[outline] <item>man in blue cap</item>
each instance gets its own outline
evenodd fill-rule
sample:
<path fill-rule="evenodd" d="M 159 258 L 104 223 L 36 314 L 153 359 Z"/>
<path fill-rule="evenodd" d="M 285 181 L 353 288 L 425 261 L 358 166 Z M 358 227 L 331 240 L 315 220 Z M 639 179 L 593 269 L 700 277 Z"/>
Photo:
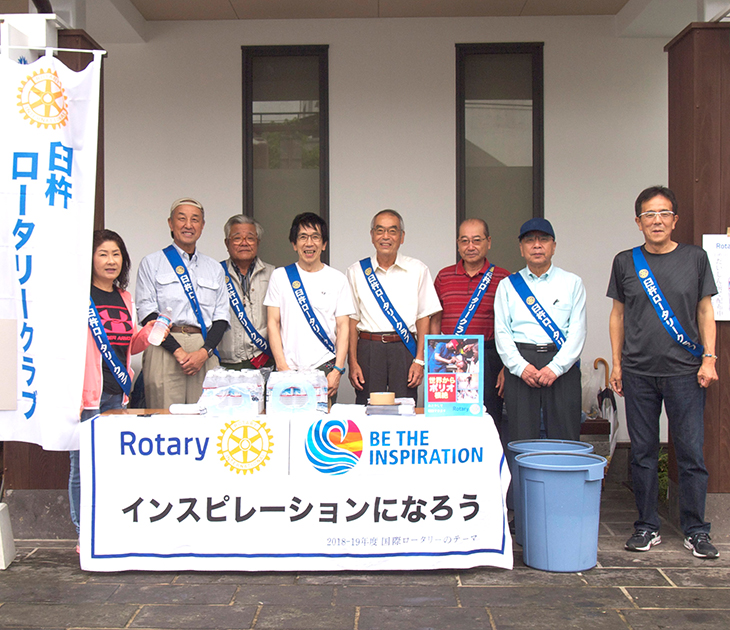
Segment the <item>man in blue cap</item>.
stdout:
<path fill-rule="evenodd" d="M 586 333 L 586 293 L 581 279 L 576 275 L 554 266 L 551 261 L 556 249 L 555 235 L 552 225 L 545 218 L 533 218 L 523 224 L 519 234 L 520 251 L 527 264 L 525 268 L 499 283 L 494 303 L 496 347 L 505 366 L 505 395 L 509 440 L 538 439 L 541 435 L 541 424 L 546 438 L 576 440 L 580 439 L 581 405 L 581 378 L 578 360 L 584 345 Z"/>

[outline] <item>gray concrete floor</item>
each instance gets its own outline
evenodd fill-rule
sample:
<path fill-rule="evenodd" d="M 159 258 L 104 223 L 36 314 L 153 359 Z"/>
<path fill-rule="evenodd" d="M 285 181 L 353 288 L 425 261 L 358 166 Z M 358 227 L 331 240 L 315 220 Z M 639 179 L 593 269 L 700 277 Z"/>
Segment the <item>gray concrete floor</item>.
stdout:
<path fill-rule="evenodd" d="M 717 544 L 722 556 L 717 560 L 699 560 L 682 547 L 682 535 L 666 522 L 662 528 L 662 544 L 645 553 L 628 553 L 622 549 L 635 517 L 633 495 L 621 484 L 607 484 L 603 492 L 597 568 L 580 573 L 565 574 L 537 571 L 523 565 L 520 547 L 516 547 L 514 571 L 489 568 L 411 572 L 277 573 L 146 573 L 142 572 L 92 573 L 80 571 L 74 541 L 16 540 L 17 559 L 0 577 L 0 628 L 208 628 L 300 630 L 523 629 L 726 629 L 730 628 L 730 543 Z"/>

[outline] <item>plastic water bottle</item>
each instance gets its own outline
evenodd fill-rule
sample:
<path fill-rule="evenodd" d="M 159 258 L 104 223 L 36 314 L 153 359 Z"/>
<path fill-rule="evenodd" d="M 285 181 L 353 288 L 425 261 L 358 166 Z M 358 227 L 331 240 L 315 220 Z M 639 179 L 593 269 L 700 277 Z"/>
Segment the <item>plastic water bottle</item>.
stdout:
<path fill-rule="evenodd" d="M 172 309 L 168 306 L 163 312 L 159 314 L 157 319 L 149 335 L 148 340 L 151 345 L 159 346 L 163 340 L 165 332 L 172 320 Z"/>
<path fill-rule="evenodd" d="M 221 386 L 219 371 L 220 371 L 220 368 L 216 368 L 207 371 L 203 384 L 203 394 L 210 392 L 216 389 Z"/>

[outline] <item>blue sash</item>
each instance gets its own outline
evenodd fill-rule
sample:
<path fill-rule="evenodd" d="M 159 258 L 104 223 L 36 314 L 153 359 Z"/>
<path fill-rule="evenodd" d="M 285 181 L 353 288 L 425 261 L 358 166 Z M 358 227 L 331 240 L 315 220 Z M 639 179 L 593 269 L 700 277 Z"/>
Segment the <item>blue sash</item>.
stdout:
<path fill-rule="evenodd" d="M 118 383 L 126 395 L 129 396 L 132 388 L 132 380 L 125 366 L 121 363 L 119 358 L 109 342 L 108 338 L 100 319 L 98 312 L 92 299 L 90 299 L 90 303 L 88 315 L 88 325 L 102 357 L 106 363 L 115 379 Z"/>
<path fill-rule="evenodd" d="M 162 250 L 173 268 L 183 288 L 185 294 L 188 299 L 193 311 L 200 326 L 204 341 L 207 335 L 207 331 L 204 320 L 194 288 L 187 269 L 184 262 L 173 245 L 170 245 Z"/>
<path fill-rule="evenodd" d="M 335 346 L 325 332 L 318 320 L 314 311 L 309 301 L 298 271 L 296 264 L 292 264 L 285 267 L 288 278 L 296 299 L 304 315 L 314 334 L 331 353 L 335 354 Z"/>
<path fill-rule="evenodd" d="M 417 345 L 407 326 L 401 317 L 392 305 L 384 289 L 378 280 L 370 264 L 370 258 L 365 258 L 360 261 L 361 267 L 366 278 L 368 285 L 381 309 L 395 330 L 399 335 L 411 354 L 415 357 L 417 353 Z"/>
<path fill-rule="evenodd" d="M 262 337 L 248 317 L 238 294 L 232 281 L 225 261 L 220 261 L 224 270 L 226 283 L 230 305 L 254 345 L 269 356 L 272 356 L 267 340 Z"/>
<path fill-rule="evenodd" d="M 472 296 L 461 315 L 455 328 L 453 334 L 460 335 L 465 334 L 472 319 L 479 305 L 491 282 L 495 267 L 493 264 L 484 275 L 481 281 L 475 290 Z"/>
<path fill-rule="evenodd" d="M 701 357 L 704 351 L 703 346 L 690 340 L 687 334 L 676 317 L 658 285 L 652 272 L 640 247 L 635 247 L 632 251 L 635 270 L 643 289 L 653 306 L 661 322 L 671 337 L 681 346 L 696 357 Z"/>
<path fill-rule="evenodd" d="M 510 281 L 518 294 L 527 307 L 531 314 L 558 348 L 562 347 L 566 339 L 562 332 L 552 320 L 533 294 L 527 285 L 521 274 L 516 273 L 509 276 Z"/>

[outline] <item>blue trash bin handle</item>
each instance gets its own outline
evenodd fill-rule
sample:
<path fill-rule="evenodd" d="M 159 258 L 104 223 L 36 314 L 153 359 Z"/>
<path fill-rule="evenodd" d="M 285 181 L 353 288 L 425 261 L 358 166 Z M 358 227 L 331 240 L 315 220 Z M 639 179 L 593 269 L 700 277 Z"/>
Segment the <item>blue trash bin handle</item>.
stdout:
<path fill-rule="evenodd" d="M 562 452 L 531 452 L 518 455 L 515 459 L 519 466 L 541 470 L 576 472 L 585 471 L 586 481 L 594 481 L 603 479 L 607 460 L 602 456 L 586 453 Z M 564 460 L 573 459 L 575 463 L 548 463 L 550 457 L 559 457 Z M 540 463 L 540 459 L 547 460 Z"/>

